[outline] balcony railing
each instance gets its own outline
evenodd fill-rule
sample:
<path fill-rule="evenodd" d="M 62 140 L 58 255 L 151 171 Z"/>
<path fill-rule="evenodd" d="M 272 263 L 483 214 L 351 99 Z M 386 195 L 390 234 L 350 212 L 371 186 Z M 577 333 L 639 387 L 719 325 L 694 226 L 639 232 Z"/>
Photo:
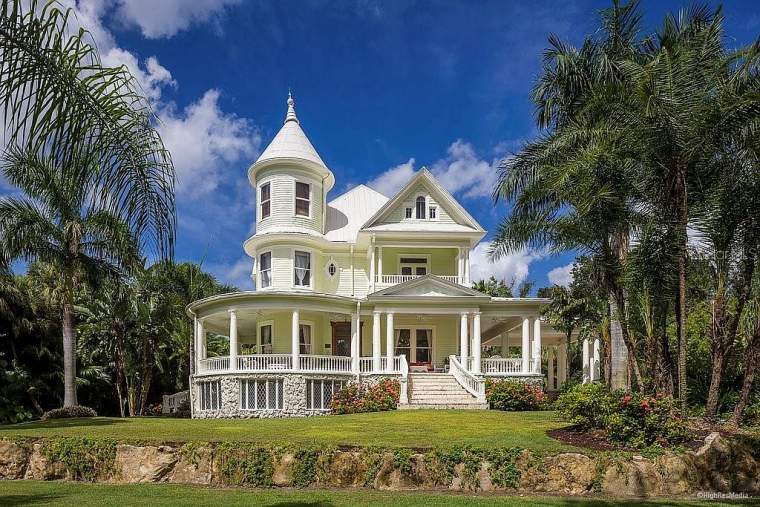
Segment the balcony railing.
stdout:
<path fill-rule="evenodd" d="M 352 358 L 344 356 L 310 355 L 300 354 L 298 360 L 299 370 L 293 370 L 293 356 L 289 354 L 255 354 L 253 355 L 238 355 L 237 360 L 237 370 L 232 370 L 229 356 L 222 356 L 203 359 L 199 361 L 198 373 L 203 374 L 237 372 L 274 373 L 298 371 L 308 373 L 333 373 L 352 374 Z M 387 357 L 382 356 L 380 370 L 376 373 L 404 374 L 405 360 L 404 356 L 396 356 L 392 358 L 392 370 L 387 370 Z M 359 361 L 360 373 L 367 374 L 375 373 L 372 357 L 361 357 Z"/>
<path fill-rule="evenodd" d="M 481 362 L 481 370 L 484 375 L 517 375 L 522 374 L 522 358 L 484 358 Z"/>
<path fill-rule="evenodd" d="M 391 274 L 376 275 L 376 282 L 380 284 L 394 285 L 406 282 L 418 278 L 423 275 L 413 275 Z M 455 283 L 459 283 L 459 278 L 455 275 L 433 275 L 439 278 Z"/>
<path fill-rule="evenodd" d="M 386 356 L 381 356 L 380 361 L 380 373 L 390 373 L 397 374 L 401 373 L 402 367 L 402 356 L 394 356 L 392 362 L 392 367 L 389 371 L 387 367 L 388 364 Z M 360 360 L 360 373 L 374 373 L 374 361 L 372 357 L 362 357 Z"/>

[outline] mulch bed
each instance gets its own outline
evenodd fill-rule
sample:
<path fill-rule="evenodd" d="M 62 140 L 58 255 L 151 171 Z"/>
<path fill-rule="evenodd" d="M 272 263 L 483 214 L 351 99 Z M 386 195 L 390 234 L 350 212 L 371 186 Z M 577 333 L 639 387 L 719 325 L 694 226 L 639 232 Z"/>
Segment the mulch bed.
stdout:
<path fill-rule="evenodd" d="M 547 431 L 547 435 L 563 443 L 577 447 L 585 448 L 600 451 L 621 451 L 636 452 L 640 450 L 635 448 L 612 443 L 608 441 L 605 431 L 601 430 L 585 431 L 572 426 Z M 693 451 L 697 450 L 704 444 L 704 440 L 710 432 L 700 428 L 692 432 L 693 438 L 680 446 Z"/>

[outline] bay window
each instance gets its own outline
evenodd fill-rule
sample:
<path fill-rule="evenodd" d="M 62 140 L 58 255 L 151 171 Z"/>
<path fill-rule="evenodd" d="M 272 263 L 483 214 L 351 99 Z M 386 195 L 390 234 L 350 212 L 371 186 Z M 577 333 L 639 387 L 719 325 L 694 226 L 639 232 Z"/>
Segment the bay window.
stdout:
<path fill-rule="evenodd" d="M 271 190 L 270 183 L 263 183 L 260 188 L 260 195 L 259 199 L 260 203 L 260 219 L 266 218 L 270 216 L 271 208 L 270 204 L 271 202 Z"/>
<path fill-rule="evenodd" d="M 295 184 L 295 215 L 299 216 L 310 217 L 310 187 L 309 183 L 297 182 Z"/>
<path fill-rule="evenodd" d="M 262 288 L 271 286 L 271 252 L 264 252 L 259 255 L 259 269 L 260 277 L 259 281 Z"/>
<path fill-rule="evenodd" d="M 311 257 L 309 252 L 299 251 L 294 251 L 294 285 L 301 287 L 311 287 Z"/>

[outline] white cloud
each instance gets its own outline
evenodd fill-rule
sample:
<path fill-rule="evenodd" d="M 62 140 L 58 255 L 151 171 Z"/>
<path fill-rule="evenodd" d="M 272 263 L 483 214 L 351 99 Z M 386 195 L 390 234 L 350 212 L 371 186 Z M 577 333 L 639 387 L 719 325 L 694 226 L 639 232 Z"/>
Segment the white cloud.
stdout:
<path fill-rule="evenodd" d="M 450 193 L 462 195 L 469 198 L 490 196 L 497 179 L 497 172 L 498 158 L 489 163 L 479 157 L 470 143 L 458 139 L 448 147 L 446 156 L 434 162 L 429 168 L 433 174 Z M 412 178 L 415 172 L 415 158 L 410 158 L 407 162 L 391 168 L 387 170 L 371 181 L 368 185 L 386 196 L 393 196 L 407 182 Z"/>
<path fill-rule="evenodd" d="M 248 120 L 222 111 L 218 104 L 220 93 L 216 90 L 208 90 L 200 100 L 187 106 L 182 112 L 177 112 L 174 106 L 168 106 L 158 113 L 163 122 L 159 127 L 159 131 L 166 147 L 171 152 L 177 176 L 177 193 L 193 196 L 199 196 L 216 189 L 229 174 L 225 171 L 227 165 L 243 159 L 254 159 L 260 147 L 261 138 L 258 132 Z"/>
<path fill-rule="evenodd" d="M 170 37 L 194 24 L 201 24 L 217 18 L 230 6 L 239 4 L 241 0 L 118 0 L 119 7 L 116 13 L 117 19 L 127 25 L 135 25 L 139 27 L 143 35 L 148 38 L 155 38 Z"/>
<path fill-rule="evenodd" d="M 503 256 L 493 262 L 489 259 L 489 251 L 491 246 L 491 242 L 485 241 L 477 245 L 470 253 L 470 277 L 472 281 L 478 281 L 482 279 L 487 279 L 493 276 L 498 280 L 504 280 L 508 282 L 514 280 L 517 285 L 528 278 L 530 264 L 544 256 L 539 253 L 527 251 L 527 250 L 514 254 Z"/>
<path fill-rule="evenodd" d="M 568 287 L 573 280 L 572 270 L 574 263 L 573 263 L 555 268 L 548 272 L 547 276 L 549 280 L 552 285 L 558 285 Z"/>
<path fill-rule="evenodd" d="M 129 69 L 132 75 L 140 86 L 149 100 L 154 103 L 161 99 L 162 88 L 165 86 L 177 87 L 177 83 L 172 77 L 171 73 L 159 63 L 156 57 L 152 56 L 147 58 L 141 66 L 136 56 L 132 53 L 120 48 L 113 48 L 101 55 L 101 59 L 104 65 L 111 67 L 116 67 L 124 65 Z"/>
<path fill-rule="evenodd" d="M 253 266 L 253 259 L 247 256 L 243 256 L 232 264 L 226 264 L 222 263 L 216 264 L 210 264 L 204 267 L 216 276 L 221 281 L 233 285 L 239 289 L 244 290 L 253 290 L 253 282 L 251 278 L 251 273 Z"/>

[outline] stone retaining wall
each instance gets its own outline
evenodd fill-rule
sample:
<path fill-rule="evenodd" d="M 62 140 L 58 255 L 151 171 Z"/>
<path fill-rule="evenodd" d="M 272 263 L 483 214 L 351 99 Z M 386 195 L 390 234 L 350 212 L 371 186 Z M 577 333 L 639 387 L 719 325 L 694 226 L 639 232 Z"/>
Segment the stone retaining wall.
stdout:
<path fill-rule="evenodd" d="M 437 461 L 435 452 L 357 449 L 329 450 L 265 449 L 244 443 L 222 444 L 147 445 L 113 444 L 112 465 L 97 471 L 95 480 L 116 483 L 174 483 L 211 485 L 306 486 L 355 488 L 362 487 L 393 490 L 411 489 L 468 490 L 587 495 L 598 493 L 616 497 L 680 496 L 709 491 L 760 494 L 760 451 L 755 444 L 728 440 L 715 433 L 707 438 L 701 450 L 676 454 L 669 452 L 655 458 L 632 455 L 563 453 L 551 455 L 539 455 L 527 450 L 508 450 L 504 453 L 471 454 L 453 467 L 449 474 L 440 472 L 443 460 Z M 0 440 L 0 479 L 70 480 L 76 477 L 69 465 L 51 459 L 44 440 Z M 235 482 L 230 480 L 230 452 L 235 452 L 234 460 L 252 459 L 263 465 L 264 475 Z M 319 466 L 304 481 L 305 451 Z"/>

